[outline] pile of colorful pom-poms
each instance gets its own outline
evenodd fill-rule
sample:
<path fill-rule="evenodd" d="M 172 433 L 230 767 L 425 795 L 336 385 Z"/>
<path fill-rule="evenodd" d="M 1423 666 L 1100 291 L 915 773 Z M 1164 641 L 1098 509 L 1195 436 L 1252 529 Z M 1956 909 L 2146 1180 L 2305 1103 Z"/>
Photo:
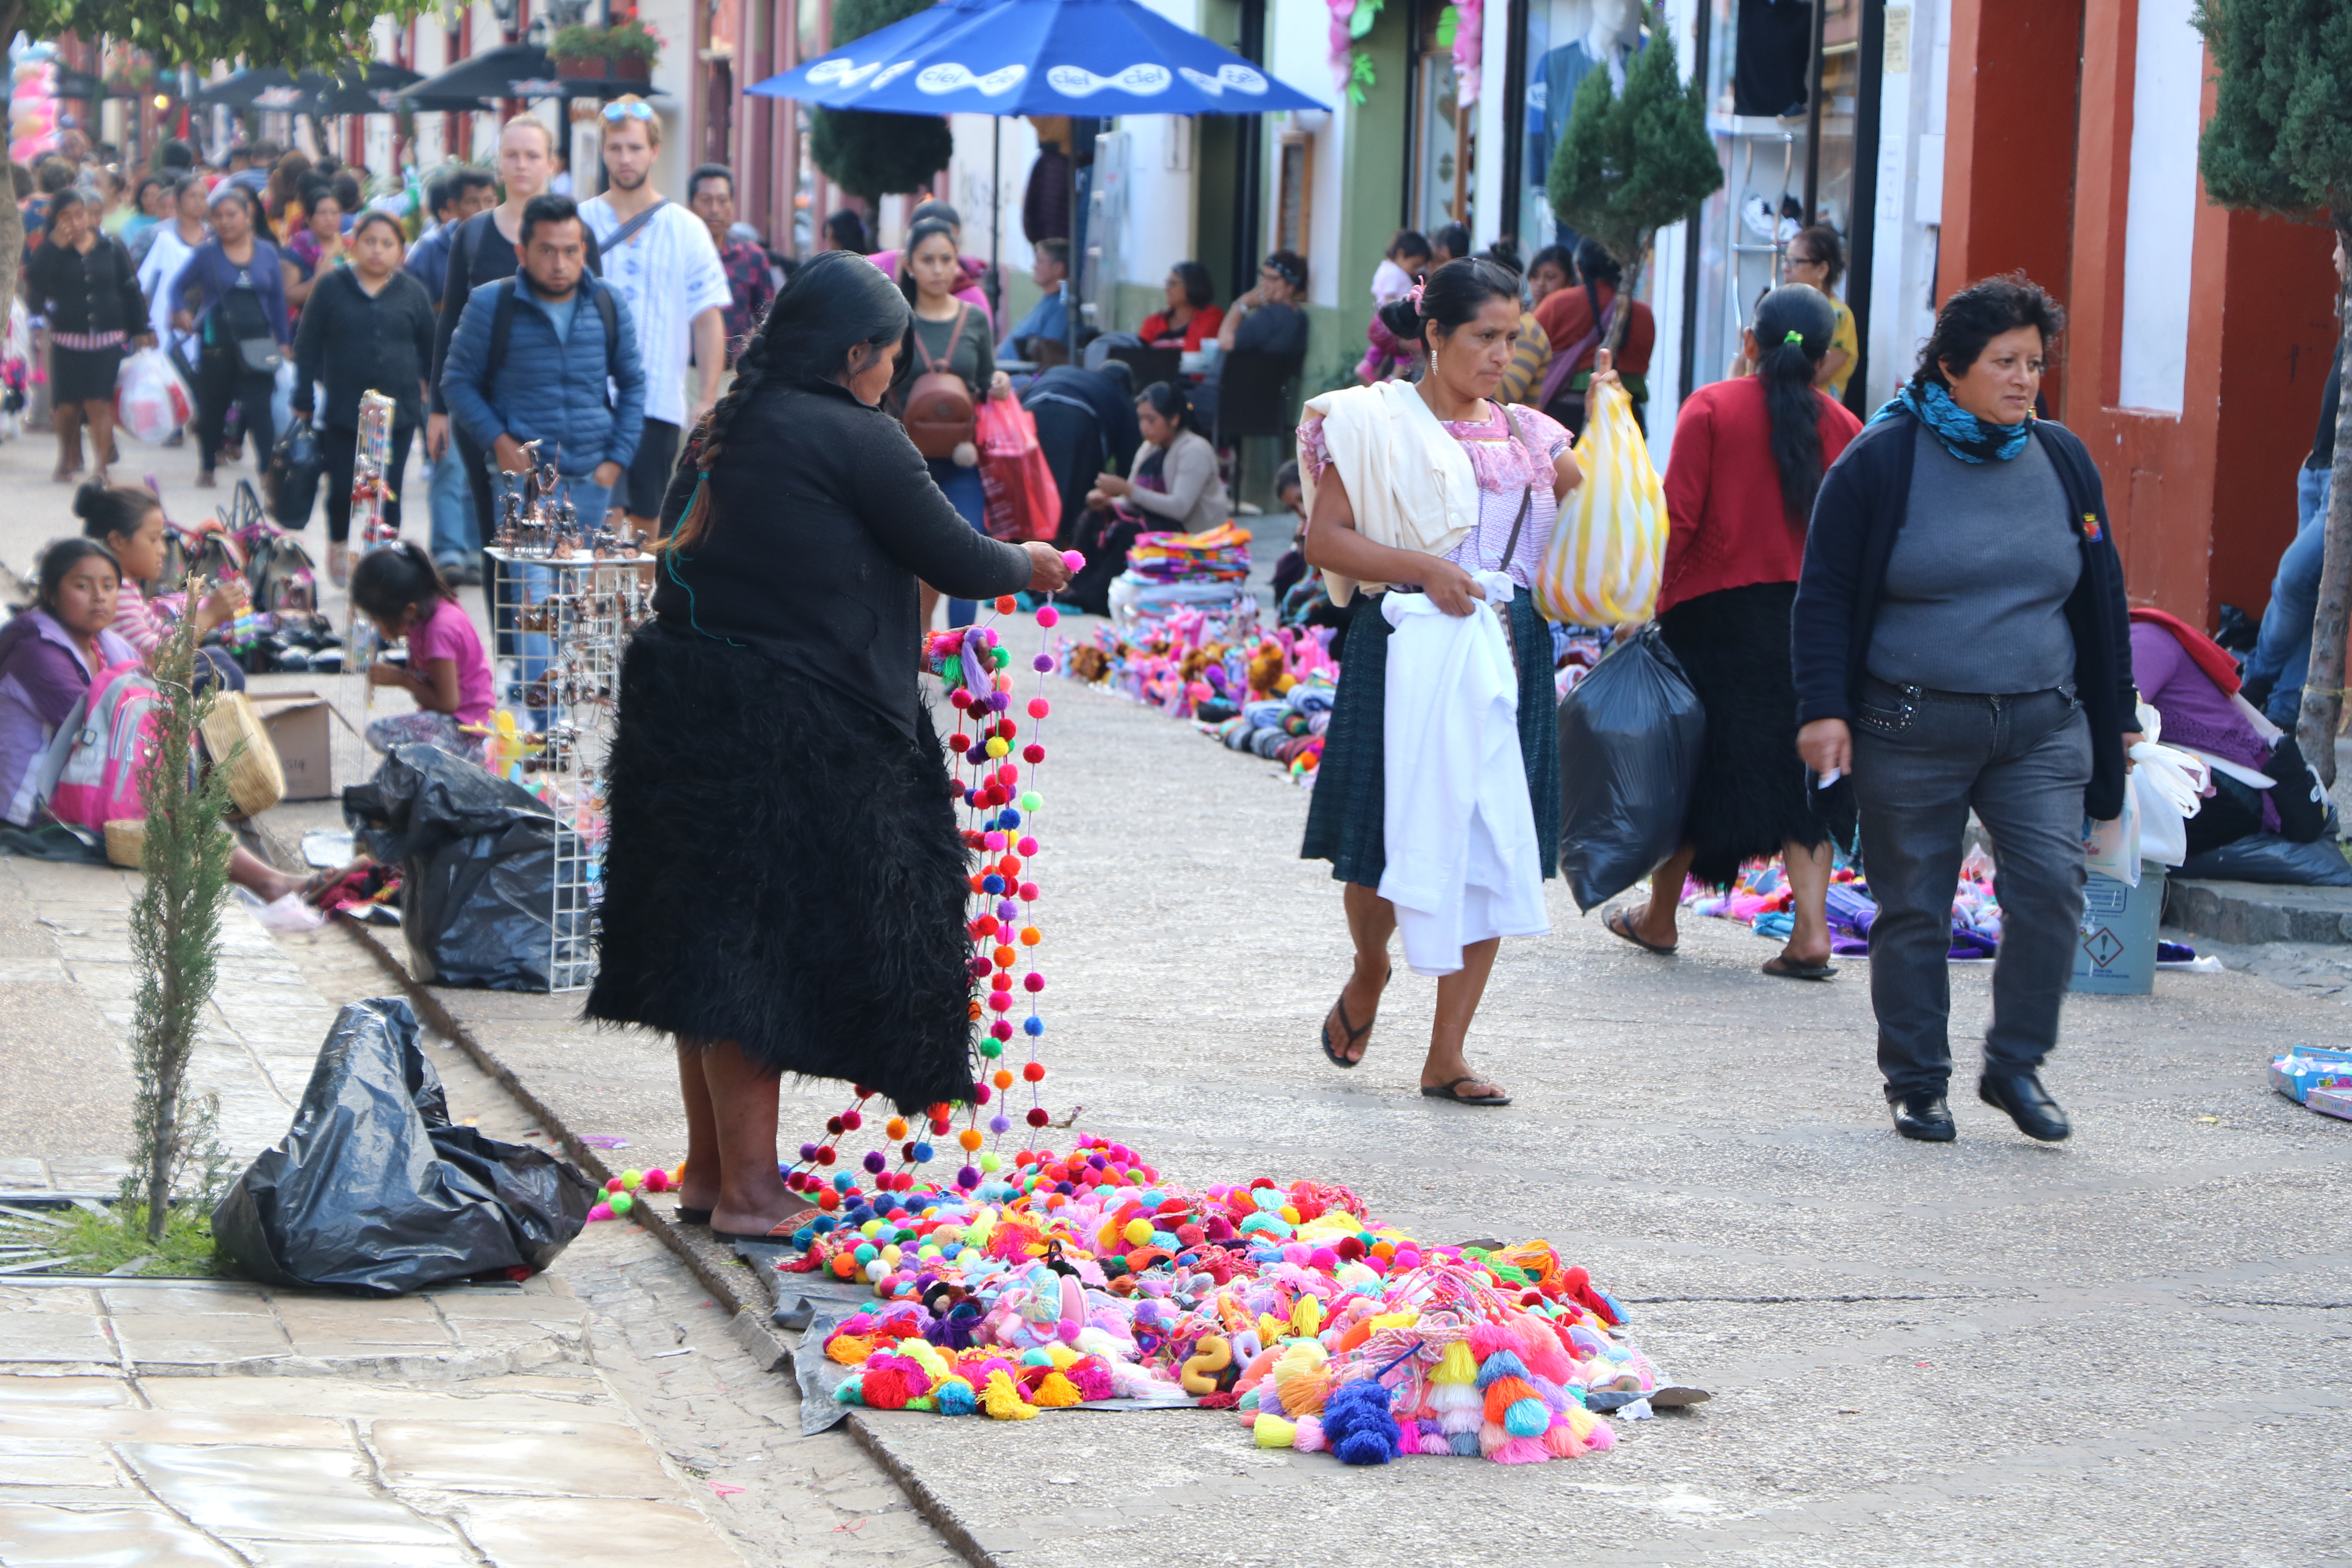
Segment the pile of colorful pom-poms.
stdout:
<path fill-rule="evenodd" d="M 1179 612 L 1147 630 L 1123 637 L 1109 624 L 1097 625 L 1087 644 L 1063 639 L 1056 647 L 1058 668 L 1066 677 L 1097 686 L 1194 723 L 1229 748 L 1280 763 L 1297 783 L 1308 784 L 1319 761 L 1340 670 L 1330 654 L 1330 627 L 1294 627 L 1235 636 L 1195 612 Z"/>
<path fill-rule="evenodd" d="M 1592 1402 L 1616 1405 L 1656 1390 L 1658 1374 L 1640 1352 L 1618 1337 L 1624 1310 L 1543 1241 L 1506 1247 L 1425 1245 L 1370 1216 L 1347 1189 L 1303 1180 L 1283 1189 L 1267 1178 L 1192 1192 L 1165 1182 L 1127 1147 L 1087 1137 L 1066 1153 L 1020 1152 L 1008 1175 L 970 1190 L 936 1186 L 816 1216 L 793 1238 L 803 1253 L 777 1268 L 869 1282 L 878 1300 L 826 1339 L 827 1358 L 854 1372 L 834 1393 L 842 1404 L 1025 1419 L 1041 1409 L 1122 1397 L 1233 1408 L 1260 1446 L 1326 1449 L 1350 1462 L 1381 1462 L 1401 1455 L 1459 1455 L 1527 1463 L 1607 1449 L 1613 1438 Z"/>

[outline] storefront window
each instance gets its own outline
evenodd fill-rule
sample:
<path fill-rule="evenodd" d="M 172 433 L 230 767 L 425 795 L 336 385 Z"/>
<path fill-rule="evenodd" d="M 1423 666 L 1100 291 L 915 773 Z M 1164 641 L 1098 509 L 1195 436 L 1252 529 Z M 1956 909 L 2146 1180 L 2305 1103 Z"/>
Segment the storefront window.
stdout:
<path fill-rule="evenodd" d="M 1412 192 L 1409 209 L 1412 226 L 1425 234 L 1444 226 L 1467 220 L 1474 154 L 1473 114 L 1461 114 L 1457 101 L 1458 79 L 1449 44 L 1438 41 L 1450 36 L 1451 8 L 1430 5 L 1419 7 L 1423 21 L 1413 63 L 1413 144 L 1412 150 Z"/>
<path fill-rule="evenodd" d="M 1594 68 L 1609 68 L 1614 85 L 1622 86 L 1625 59 L 1641 37 L 1642 10 L 1629 0 L 1527 0 L 1525 111 L 1516 229 L 1526 255 L 1561 237 L 1546 191 L 1551 156 L 1566 130 L 1579 86 Z"/>

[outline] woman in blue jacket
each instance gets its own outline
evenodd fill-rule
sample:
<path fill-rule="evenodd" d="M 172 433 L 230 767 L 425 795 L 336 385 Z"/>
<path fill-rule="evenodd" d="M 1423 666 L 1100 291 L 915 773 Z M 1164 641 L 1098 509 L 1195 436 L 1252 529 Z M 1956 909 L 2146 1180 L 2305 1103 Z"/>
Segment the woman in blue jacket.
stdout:
<path fill-rule="evenodd" d="M 272 404 L 278 371 L 290 340 L 280 262 L 276 248 L 257 235 L 254 197 L 241 186 L 225 184 L 210 198 L 214 238 L 195 250 L 172 286 L 178 330 L 198 333 L 201 345 L 195 384 L 201 451 L 198 486 L 213 487 L 230 405 L 240 408 L 244 432 L 254 443 L 257 469 L 266 468 L 276 441 Z"/>
<path fill-rule="evenodd" d="M 1791 628 L 1802 756 L 1818 777 L 1852 773 L 1870 888 L 1881 909 L 1871 933 L 1872 992 L 1886 1096 L 1899 1133 L 1923 1141 L 1949 1142 L 1948 920 L 1971 808 L 1991 837 L 2003 921 L 1979 1095 L 2036 1140 L 2063 1141 L 2071 1127 L 2037 1073 L 2055 1040 L 2084 897 L 2084 819 L 2118 816 L 2137 722 L 2125 594 L 2097 470 L 2078 437 L 2033 414 L 2049 344 L 2063 324 L 2059 306 L 2019 274 L 1977 282 L 1945 302 L 1915 374 L 1826 475 L 1812 517 Z"/>

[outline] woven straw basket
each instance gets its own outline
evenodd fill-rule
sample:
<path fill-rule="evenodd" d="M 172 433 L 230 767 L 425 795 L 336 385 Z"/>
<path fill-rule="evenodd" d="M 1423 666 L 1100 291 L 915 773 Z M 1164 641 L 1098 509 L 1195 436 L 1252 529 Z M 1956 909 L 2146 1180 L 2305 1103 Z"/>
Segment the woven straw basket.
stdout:
<path fill-rule="evenodd" d="M 245 692 L 218 692 L 200 729 L 205 750 L 215 766 L 226 766 L 229 792 L 237 814 L 249 818 L 278 804 L 287 790 L 283 768 L 273 742 Z"/>
<path fill-rule="evenodd" d="M 139 869 L 142 864 L 145 825 L 144 820 L 133 818 L 110 821 L 104 826 L 105 850 L 109 862 L 123 868 Z"/>

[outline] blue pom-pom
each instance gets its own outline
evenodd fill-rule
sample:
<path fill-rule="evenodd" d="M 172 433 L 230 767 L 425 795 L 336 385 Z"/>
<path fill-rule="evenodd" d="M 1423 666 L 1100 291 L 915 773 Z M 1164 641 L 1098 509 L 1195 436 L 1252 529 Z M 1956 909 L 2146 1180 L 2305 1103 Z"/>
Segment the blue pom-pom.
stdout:
<path fill-rule="evenodd" d="M 845 1193 L 856 1188 L 856 1178 L 849 1172 L 840 1172 L 834 1176 L 833 1181 L 835 1190 Z"/>
<path fill-rule="evenodd" d="M 1479 1436 L 1475 1431 L 1451 1434 L 1447 1440 L 1453 1454 L 1457 1457 L 1476 1458 L 1480 1453 Z"/>
<path fill-rule="evenodd" d="M 1041 1017 L 1033 1015 L 1024 1020 L 1023 1026 L 1024 1032 L 1031 1037 L 1040 1037 L 1045 1031 L 1045 1024 Z"/>
<path fill-rule="evenodd" d="M 827 1234 L 836 1228 L 838 1223 L 833 1216 L 822 1215 L 813 1221 L 811 1228 L 819 1235 Z"/>
<path fill-rule="evenodd" d="M 1004 879 L 1000 875 L 992 873 L 984 878 L 982 883 L 983 890 L 990 894 L 1000 894 L 1005 890 L 1006 885 Z"/>
<path fill-rule="evenodd" d="M 1371 1430 L 1360 1430 L 1349 1433 L 1334 1446 L 1332 1451 L 1342 1463 L 1352 1465 L 1388 1464 L 1395 1458 L 1396 1451 L 1393 1440 Z"/>
<path fill-rule="evenodd" d="M 1010 829 L 1017 827 L 1023 819 L 1021 814 L 1017 809 L 1008 806 L 1000 813 L 997 821 L 998 826 L 1002 829 Z"/>
<path fill-rule="evenodd" d="M 950 1415 L 971 1415 L 977 1407 L 975 1393 L 968 1384 L 959 1379 L 950 1379 L 942 1384 L 936 1391 L 940 1414 Z"/>
<path fill-rule="evenodd" d="M 1509 1436 L 1520 1437 L 1540 1437 L 1550 1425 L 1550 1414 L 1544 1402 L 1538 1399 L 1523 1399 L 1514 1402 L 1507 1410 L 1503 1426 Z"/>
<path fill-rule="evenodd" d="M 1529 1375 L 1528 1369 L 1515 1353 L 1507 1350 L 1499 1350 L 1488 1357 L 1480 1367 L 1475 1379 L 1475 1385 L 1481 1392 L 1504 1377 L 1514 1377 L 1526 1381 Z"/>

